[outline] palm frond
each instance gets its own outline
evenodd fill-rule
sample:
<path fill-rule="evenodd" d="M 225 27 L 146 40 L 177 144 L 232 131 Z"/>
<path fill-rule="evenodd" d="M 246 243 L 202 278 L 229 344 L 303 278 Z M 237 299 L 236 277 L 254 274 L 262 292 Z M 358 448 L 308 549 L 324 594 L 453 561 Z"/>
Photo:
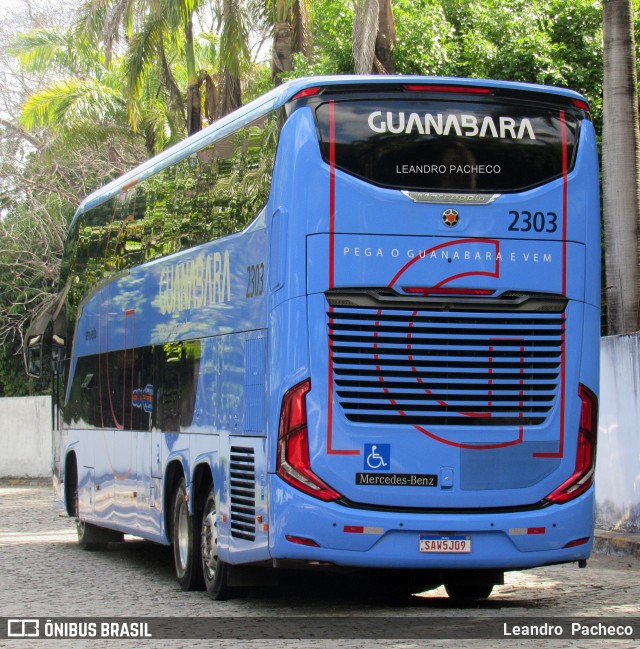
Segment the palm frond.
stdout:
<path fill-rule="evenodd" d="M 98 125 L 117 119 L 122 114 L 125 103 L 122 94 L 117 90 L 95 79 L 71 78 L 55 82 L 48 87 L 30 96 L 23 106 L 21 121 L 25 128 L 32 130 L 45 127 L 57 127 L 61 130 L 68 130 L 84 125 Z"/>
<path fill-rule="evenodd" d="M 134 35 L 130 42 L 125 62 L 127 81 L 127 94 L 135 100 L 140 94 L 144 75 L 157 60 L 157 56 L 161 52 L 163 37 L 167 27 L 164 17 L 160 15 L 148 14 L 141 30 Z"/>
<path fill-rule="evenodd" d="M 77 36 L 72 30 L 62 31 L 55 28 L 39 28 L 16 36 L 11 43 L 10 52 L 18 58 L 24 69 L 37 73 L 49 73 L 54 69 L 60 73 L 83 74 L 98 74 L 103 67 L 103 60 L 101 50 L 90 44 L 88 40 Z"/>
<path fill-rule="evenodd" d="M 239 76 L 242 69 L 250 59 L 250 53 L 248 43 L 249 31 L 241 0 L 224 0 L 222 32 L 220 42 L 220 56 L 222 65 L 235 76 Z"/>

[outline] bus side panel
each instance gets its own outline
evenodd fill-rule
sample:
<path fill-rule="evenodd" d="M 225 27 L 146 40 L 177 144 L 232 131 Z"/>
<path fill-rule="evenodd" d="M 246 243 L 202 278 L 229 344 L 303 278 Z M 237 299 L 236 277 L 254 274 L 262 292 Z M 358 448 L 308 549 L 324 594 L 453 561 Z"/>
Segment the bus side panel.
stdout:
<path fill-rule="evenodd" d="M 306 235 L 318 228 L 325 232 L 324 222 L 329 211 L 329 196 L 327 190 L 329 179 L 328 168 L 320 162 L 320 154 L 314 119 L 310 109 L 304 108 L 296 111 L 287 121 L 281 132 L 277 157 L 274 171 L 270 204 L 271 229 L 269 271 L 269 287 L 275 292 L 269 297 L 271 310 L 287 300 L 306 294 L 306 271 L 303 251 L 306 246 Z"/>
<path fill-rule="evenodd" d="M 95 492 L 94 511 L 97 518 L 112 523 L 115 500 L 115 468 L 113 463 L 114 451 L 114 430 L 97 430 L 95 431 L 86 431 L 83 436 L 93 438 L 82 444 L 88 447 L 93 443 L 95 456 Z"/>
<path fill-rule="evenodd" d="M 308 322 L 307 317 L 307 300 L 304 296 L 284 302 L 270 312 L 269 321 L 270 334 L 269 341 L 268 419 L 272 432 L 269 436 L 269 472 L 276 472 L 277 443 L 278 429 L 283 396 L 286 391 L 309 376 L 309 359 L 307 341 Z"/>
<path fill-rule="evenodd" d="M 600 330 L 601 322 L 599 306 L 586 303 L 584 305 L 583 344 L 583 350 L 595 349 L 599 349 L 600 345 Z M 600 355 L 583 352 L 580 357 L 581 360 L 579 370 L 580 382 L 587 387 L 597 396 L 599 396 L 600 374 Z"/>
<path fill-rule="evenodd" d="M 222 442 L 220 461 L 220 470 L 223 482 L 219 490 L 219 551 L 221 559 L 229 564 L 248 563 L 262 561 L 270 558 L 268 543 L 269 537 L 266 461 L 266 437 L 230 436 Z"/>
<path fill-rule="evenodd" d="M 268 517 L 266 483 L 266 437 L 265 412 L 266 332 L 262 329 L 224 336 L 219 338 L 219 406 L 214 424 L 220 435 L 220 451 L 213 474 L 214 485 L 219 513 L 219 548 L 222 559 L 230 563 L 245 563 L 268 559 Z"/>
<path fill-rule="evenodd" d="M 600 193 L 598 163 L 597 141 L 593 124 L 585 119 L 582 123 L 579 147 L 580 154 L 577 164 L 569 179 L 568 210 L 570 214 L 567 237 L 569 241 L 584 241 L 588 256 L 584 277 L 580 278 L 585 284 L 585 302 L 600 308 L 601 298 L 601 239 L 600 216 Z"/>
<path fill-rule="evenodd" d="M 75 456 L 77 467 L 77 512 L 84 517 L 86 515 L 90 517 L 94 516 L 94 510 L 95 478 L 93 444 L 84 439 L 87 431 L 68 430 L 67 435 L 68 443 L 63 453 L 65 474 L 69 469 L 67 464 L 72 461 L 71 456 Z M 67 511 L 73 510 L 73 505 L 65 500 Z M 68 473 L 63 479 L 67 479 Z M 66 496 L 67 492 L 63 490 Z"/>

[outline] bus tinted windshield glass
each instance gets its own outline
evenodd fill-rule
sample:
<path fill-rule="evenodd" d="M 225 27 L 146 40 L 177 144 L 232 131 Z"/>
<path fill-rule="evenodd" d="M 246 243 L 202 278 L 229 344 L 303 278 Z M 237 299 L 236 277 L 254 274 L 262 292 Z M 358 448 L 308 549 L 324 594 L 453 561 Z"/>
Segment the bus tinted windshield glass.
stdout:
<path fill-rule="evenodd" d="M 396 189 L 507 192 L 527 189 L 561 176 L 563 171 L 563 137 L 566 142 L 566 160 L 569 169 L 573 160 L 579 127 L 579 118 L 554 107 L 530 106 L 514 103 L 399 100 L 390 99 L 368 100 L 324 102 L 316 110 L 323 158 L 330 162 L 331 119 L 335 122 L 335 167 L 375 184 Z"/>

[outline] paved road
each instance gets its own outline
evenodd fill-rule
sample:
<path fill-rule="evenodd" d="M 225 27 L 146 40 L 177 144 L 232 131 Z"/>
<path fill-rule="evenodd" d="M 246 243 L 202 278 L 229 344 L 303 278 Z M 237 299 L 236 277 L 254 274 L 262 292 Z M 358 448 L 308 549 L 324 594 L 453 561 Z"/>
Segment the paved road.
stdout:
<path fill-rule="evenodd" d="M 74 522 L 54 512 L 49 488 L 34 486 L 0 487 L 0 617 L 120 617 L 143 616 L 244 618 L 281 620 L 293 616 L 326 616 L 329 628 L 335 616 L 347 616 L 355 622 L 362 617 L 393 620 L 402 616 L 408 623 L 418 617 L 428 620 L 459 620 L 462 629 L 470 618 L 503 619 L 512 624 L 534 618 L 552 621 L 558 617 L 600 616 L 640 619 L 640 562 L 634 558 L 594 555 L 585 571 L 572 564 L 507 574 L 505 586 L 496 587 L 490 600 L 465 607 L 454 606 L 441 588 L 415 597 L 392 599 L 383 596 L 383 589 L 348 589 L 343 582 L 331 582 L 322 589 L 306 578 L 301 586 L 252 592 L 248 597 L 227 602 L 211 602 L 203 592 L 183 593 L 174 579 L 172 557 L 166 548 L 132 538 L 103 552 L 84 552 L 76 546 Z M 640 640 L 536 639 L 517 640 L 360 640 L 356 639 L 250 640 L 26 640 L 0 641 L 0 647 L 111 647 L 136 647 L 295 648 L 320 647 L 409 649 L 427 647 L 483 648 L 525 646 L 531 649 L 555 647 L 615 647 L 636 649 Z M 322 624 L 312 630 L 322 639 Z"/>

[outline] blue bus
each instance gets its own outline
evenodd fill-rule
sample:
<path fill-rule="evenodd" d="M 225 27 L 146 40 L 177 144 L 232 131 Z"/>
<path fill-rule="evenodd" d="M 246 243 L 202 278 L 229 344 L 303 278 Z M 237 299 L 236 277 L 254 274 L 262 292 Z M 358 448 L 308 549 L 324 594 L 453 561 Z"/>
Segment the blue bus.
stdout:
<path fill-rule="evenodd" d="M 600 242 L 597 146 L 587 100 L 572 90 L 519 83 L 434 77 L 344 76 L 301 79 L 286 83 L 105 186 L 82 202 L 70 227 L 63 258 L 57 302 L 28 331 L 26 356 L 31 372 L 41 369 L 43 342 L 52 347 L 54 389 L 53 488 L 69 516 L 77 519 L 80 545 L 92 550 L 130 534 L 173 547 L 177 579 L 184 590 L 205 588 L 214 600 L 237 594 L 239 586 L 270 582 L 280 567 L 373 572 L 413 592 L 443 583 L 451 597 L 484 598 L 508 571 L 566 562 L 585 566 L 593 545 L 600 305 Z"/>

